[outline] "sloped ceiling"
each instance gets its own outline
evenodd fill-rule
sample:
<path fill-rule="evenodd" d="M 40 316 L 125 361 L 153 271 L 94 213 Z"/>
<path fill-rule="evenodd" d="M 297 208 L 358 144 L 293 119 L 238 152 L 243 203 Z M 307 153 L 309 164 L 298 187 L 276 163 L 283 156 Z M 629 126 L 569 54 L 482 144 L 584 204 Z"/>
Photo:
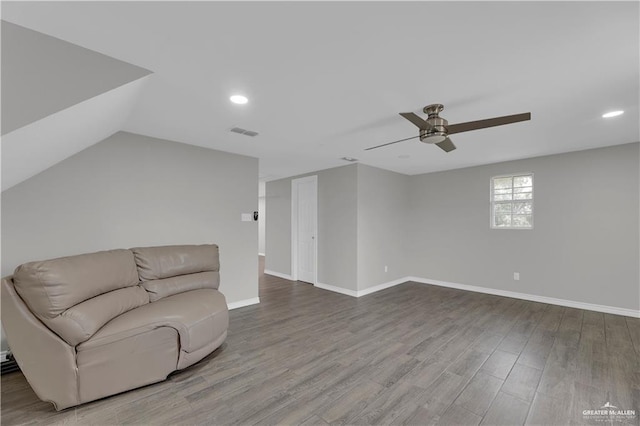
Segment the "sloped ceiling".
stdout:
<path fill-rule="evenodd" d="M 142 78 L 77 104 L 20 128 L 2 137 L 2 191 L 7 189 L 39 173 L 65 159 L 103 140 L 122 129 L 139 97 L 146 78 Z"/>
<path fill-rule="evenodd" d="M 638 111 L 640 51 L 639 2 L 197 2 L 2 2 L 4 19 L 155 71 L 123 130 L 260 158 L 261 179 L 269 180 L 344 164 L 340 157 L 357 157 L 362 163 L 408 174 L 414 174 L 639 141 Z M 397 114 L 408 110 L 421 114 L 421 108 L 430 103 L 444 103 L 443 117 L 455 123 L 530 111 L 533 117 L 529 122 L 459 134 L 452 138 L 459 149 L 449 153 L 413 140 L 369 152 L 368 147 L 418 134 L 415 127 Z M 247 106 L 232 105 L 227 98 L 240 91 L 251 99 Z M 234 125 L 260 133 L 253 138 L 228 132 Z M 608 121 L 600 116 L 611 109 L 624 109 L 626 114 Z"/>
<path fill-rule="evenodd" d="M 2 136 L 19 128 L 98 95 L 150 74 L 150 71 L 41 33 L 2 20 L 0 24 L 2 40 L 2 78 L 1 82 L 2 94 Z"/>
<path fill-rule="evenodd" d="M 143 79 L 150 71 L 23 27 L 7 22 L 1 21 L 2 41 L 2 191 L 22 181 L 122 129 L 138 98 Z"/>

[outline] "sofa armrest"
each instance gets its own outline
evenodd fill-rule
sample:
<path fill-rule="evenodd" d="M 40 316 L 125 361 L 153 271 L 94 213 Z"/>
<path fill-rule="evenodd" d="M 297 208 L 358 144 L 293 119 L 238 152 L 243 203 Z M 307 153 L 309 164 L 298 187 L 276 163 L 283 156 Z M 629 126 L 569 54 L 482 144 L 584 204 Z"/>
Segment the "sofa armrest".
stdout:
<path fill-rule="evenodd" d="M 11 277 L 2 278 L 1 289 L 2 324 L 5 330 L 10 348 L 27 380 L 39 398 L 54 403 L 56 411 L 79 404 L 77 372 L 75 348 L 69 345 L 46 327 L 31 312 L 16 292 Z"/>

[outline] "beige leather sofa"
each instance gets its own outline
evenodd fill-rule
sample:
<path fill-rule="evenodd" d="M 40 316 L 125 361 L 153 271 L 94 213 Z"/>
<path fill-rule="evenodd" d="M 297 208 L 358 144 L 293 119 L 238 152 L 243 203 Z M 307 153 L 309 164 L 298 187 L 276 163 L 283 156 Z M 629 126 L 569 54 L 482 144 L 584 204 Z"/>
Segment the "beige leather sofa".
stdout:
<path fill-rule="evenodd" d="M 173 246 L 121 249 L 28 263 L 18 267 L 13 276 L 2 279 L 2 321 L 10 348 L 25 376 L 40 399 L 53 403 L 58 410 L 163 380 L 172 372 L 192 365 L 219 347 L 227 337 L 228 313 L 225 297 L 219 292 L 219 254 L 217 245 Z"/>

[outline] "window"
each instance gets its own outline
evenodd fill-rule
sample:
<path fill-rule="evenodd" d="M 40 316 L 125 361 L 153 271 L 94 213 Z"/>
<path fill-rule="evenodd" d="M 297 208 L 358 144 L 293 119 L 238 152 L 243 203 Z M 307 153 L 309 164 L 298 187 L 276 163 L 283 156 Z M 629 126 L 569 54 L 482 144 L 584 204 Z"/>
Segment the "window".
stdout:
<path fill-rule="evenodd" d="M 533 228 L 533 174 L 524 174 L 492 177 L 491 182 L 491 228 L 498 229 L 529 229 Z"/>

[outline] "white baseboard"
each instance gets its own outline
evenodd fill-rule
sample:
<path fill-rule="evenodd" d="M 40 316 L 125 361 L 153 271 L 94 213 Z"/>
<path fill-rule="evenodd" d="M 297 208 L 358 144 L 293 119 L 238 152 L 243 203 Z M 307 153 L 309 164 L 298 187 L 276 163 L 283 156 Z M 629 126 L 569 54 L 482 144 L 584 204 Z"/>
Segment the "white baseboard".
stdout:
<path fill-rule="evenodd" d="M 334 292 L 346 295 L 353 297 L 358 297 L 357 292 L 357 291 L 352 290 L 339 287 L 327 284 L 319 283 L 321 282 L 316 282 L 315 287 L 316 287 Z"/>
<path fill-rule="evenodd" d="M 593 311 L 637 318 L 640 318 L 640 311 L 630 309 L 555 298 L 483 287 L 429 279 L 418 277 L 408 276 L 365 289 L 356 291 L 321 283 L 316 283 L 316 287 L 343 294 L 353 297 L 360 297 L 401 284 L 411 281 L 421 283 L 475 292 L 519 299 L 568 307 Z"/>
<path fill-rule="evenodd" d="M 429 279 L 417 277 L 406 277 L 405 281 L 409 281 L 469 291 L 495 295 L 525 300 L 556 305 L 599 312 L 638 318 L 640 318 L 640 311 L 624 308 L 580 302 L 516 292 L 462 284 Z"/>
<path fill-rule="evenodd" d="M 248 306 L 261 303 L 259 297 L 255 297 L 257 298 L 254 298 L 242 300 L 235 302 L 228 303 L 228 309 L 231 310 Z"/>
<path fill-rule="evenodd" d="M 4 362 L 8 360 L 8 353 L 9 355 L 10 351 L 1 351 L 0 354 L 0 362 Z"/>
<path fill-rule="evenodd" d="M 375 286 L 365 289 L 356 291 L 335 286 L 327 284 L 319 283 L 319 282 L 315 284 L 316 287 L 327 290 L 343 294 L 353 297 L 360 297 L 379 291 L 404 283 L 408 281 L 406 278 L 403 278 L 395 280 Z"/>
<path fill-rule="evenodd" d="M 265 274 L 270 275 L 284 279 L 288 280 L 293 281 L 293 279 L 291 275 L 286 274 L 273 271 L 265 269 L 264 272 Z"/>
<path fill-rule="evenodd" d="M 260 253 L 259 251 L 258 255 L 261 256 L 263 256 L 264 258 L 265 254 L 266 253 Z"/>
<path fill-rule="evenodd" d="M 405 277 L 391 281 L 375 286 L 361 290 L 358 290 L 356 297 L 360 297 L 379 291 L 407 282 L 409 280 Z"/>

